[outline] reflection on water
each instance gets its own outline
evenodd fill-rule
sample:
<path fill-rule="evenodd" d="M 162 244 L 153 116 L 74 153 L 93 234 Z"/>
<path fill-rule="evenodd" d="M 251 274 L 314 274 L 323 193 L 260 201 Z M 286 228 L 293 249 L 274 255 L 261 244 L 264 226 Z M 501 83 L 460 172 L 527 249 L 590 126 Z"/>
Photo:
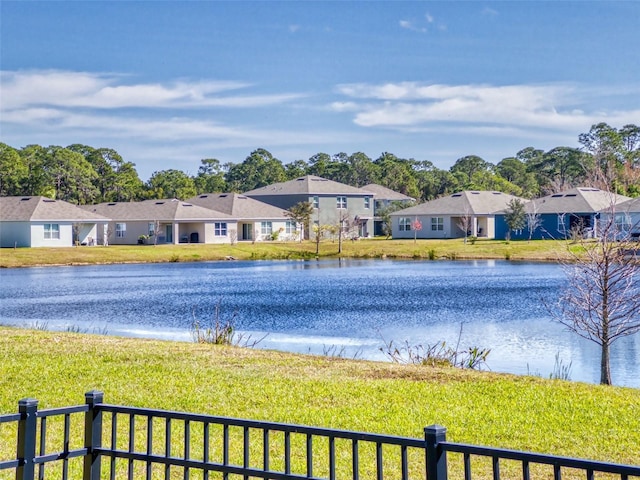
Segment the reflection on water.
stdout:
<path fill-rule="evenodd" d="M 571 376 L 573 380 L 595 382 L 599 381 L 599 347 L 568 332 L 551 321 L 542 303 L 543 298 L 553 301 L 565 279 L 558 265 L 491 261 L 456 261 L 337 260 L 333 261 L 274 261 L 190 263 L 15 269 L 2 271 L 0 322 L 16 324 L 48 323 L 49 328 L 65 329 L 70 326 L 122 335 L 190 340 L 190 327 L 195 317 L 203 323 L 211 318 L 216 304 L 221 301 L 223 316 L 237 312 L 237 328 L 257 338 L 270 334 L 258 346 L 306 353 L 339 352 L 343 355 L 384 360 L 380 348 L 385 341 L 428 343 L 443 341 L 455 345 L 462 328 L 461 347 L 490 348 L 489 367 L 495 371 L 548 376 L 553 370 L 557 354 L 564 364 L 572 363 Z M 615 384 L 640 387 L 640 334 L 620 340 L 612 348 L 612 370 Z"/>

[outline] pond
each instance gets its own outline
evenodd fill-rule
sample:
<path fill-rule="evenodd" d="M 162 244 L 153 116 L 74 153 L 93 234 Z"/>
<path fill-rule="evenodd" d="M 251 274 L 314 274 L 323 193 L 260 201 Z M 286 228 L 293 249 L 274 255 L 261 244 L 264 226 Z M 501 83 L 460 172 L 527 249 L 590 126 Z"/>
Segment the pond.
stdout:
<path fill-rule="evenodd" d="M 433 344 L 442 340 L 451 346 L 489 348 L 488 368 L 494 371 L 549 376 L 561 366 L 569 366 L 572 381 L 599 382 L 599 347 L 569 332 L 552 320 L 542 300 L 553 303 L 564 283 L 565 276 L 559 265 L 497 261 L 314 260 L 310 261 L 249 261 L 30 268 L 1 271 L 0 323 L 61 330 L 70 329 L 92 332 L 191 341 L 191 327 L 195 319 L 204 325 L 211 321 L 219 304 L 223 320 L 235 315 L 236 328 L 249 340 L 262 339 L 256 348 L 269 348 L 297 352 L 385 360 L 384 345 L 392 340 L 397 345 Z M 611 350 L 613 383 L 640 388 L 640 334 L 617 341 Z"/>

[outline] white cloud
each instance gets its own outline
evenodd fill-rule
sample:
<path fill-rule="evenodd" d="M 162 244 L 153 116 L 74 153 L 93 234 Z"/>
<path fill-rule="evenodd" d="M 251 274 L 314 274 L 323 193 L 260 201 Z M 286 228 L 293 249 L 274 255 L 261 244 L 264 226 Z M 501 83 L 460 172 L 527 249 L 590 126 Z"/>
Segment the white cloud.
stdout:
<path fill-rule="evenodd" d="M 474 124 L 481 127 L 494 126 L 505 128 L 561 129 L 568 131 L 578 131 L 591 124 L 604 120 L 620 126 L 640 117 L 638 109 L 601 111 L 587 111 L 586 105 L 594 100 L 588 96 L 587 90 L 575 85 L 564 84 L 495 86 L 491 85 L 452 85 L 424 84 L 413 82 L 402 82 L 377 85 L 363 84 L 351 84 L 338 86 L 338 91 L 351 99 L 363 100 L 354 106 L 353 101 L 347 102 L 355 113 L 354 122 L 364 127 L 408 128 L 445 123 L 464 125 Z M 600 96 L 606 92 L 601 89 Z"/>
<path fill-rule="evenodd" d="M 9 110 L 43 105 L 69 108 L 78 107 L 102 109 L 125 108 L 175 108 L 228 107 L 246 108 L 273 105 L 300 98 L 301 94 L 253 95 L 229 95 L 229 92 L 247 88 L 252 85 L 241 82 L 219 81 L 176 81 L 168 84 L 150 83 L 126 84 L 124 76 L 113 74 L 101 74 L 81 72 L 55 71 L 37 71 L 13 72 L 3 71 L 0 77 L 3 92 L 1 110 Z"/>

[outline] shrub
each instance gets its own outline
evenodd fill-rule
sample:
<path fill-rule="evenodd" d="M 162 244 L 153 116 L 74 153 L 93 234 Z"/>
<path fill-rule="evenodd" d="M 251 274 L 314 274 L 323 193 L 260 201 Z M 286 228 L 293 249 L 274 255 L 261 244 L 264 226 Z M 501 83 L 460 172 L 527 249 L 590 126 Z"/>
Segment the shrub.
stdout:
<path fill-rule="evenodd" d="M 221 301 L 218 301 L 215 306 L 214 313 L 212 318 L 208 325 L 200 323 L 195 314 L 195 308 L 193 312 L 193 321 L 191 331 L 193 340 L 197 343 L 217 345 L 225 345 L 243 347 L 254 347 L 264 339 L 267 335 L 257 340 L 252 340 L 251 336 L 246 337 L 237 331 L 235 326 L 237 318 L 237 312 L 234 311 L 229 318 L 223 320 L 221 312 Z"/>

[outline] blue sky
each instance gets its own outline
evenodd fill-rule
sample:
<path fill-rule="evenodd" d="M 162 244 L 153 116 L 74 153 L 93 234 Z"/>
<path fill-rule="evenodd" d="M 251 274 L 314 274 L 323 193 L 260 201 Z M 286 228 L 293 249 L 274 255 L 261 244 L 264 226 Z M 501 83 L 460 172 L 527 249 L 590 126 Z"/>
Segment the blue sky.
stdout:
<path fill-rule="evenodd" d="M 446 170 L 460 157 L 476 153 L 494 164 L 528 146 L 547 150 L 556 146 L 578 146 L 577 136 L 602 120 L 617 128 L 629 123 L 640 124 L 640 2 L 417 2 L 342 2 L 76 1 L 0 1 L 1 51 L 0 141 L 17 148 L 32 144 L 65 146 L 74 143 L 115 148 L 126 160 L 134 162 L 142 180 L 147 180 L 154 171 L 173 168 L 195 175 L 203 157 L 238 163 L 257 148 L 265 148 L 285 163 L 320 153 L 363 152 L 375 160 L 384 150 L 405 158 L 430 161 Z"/>

